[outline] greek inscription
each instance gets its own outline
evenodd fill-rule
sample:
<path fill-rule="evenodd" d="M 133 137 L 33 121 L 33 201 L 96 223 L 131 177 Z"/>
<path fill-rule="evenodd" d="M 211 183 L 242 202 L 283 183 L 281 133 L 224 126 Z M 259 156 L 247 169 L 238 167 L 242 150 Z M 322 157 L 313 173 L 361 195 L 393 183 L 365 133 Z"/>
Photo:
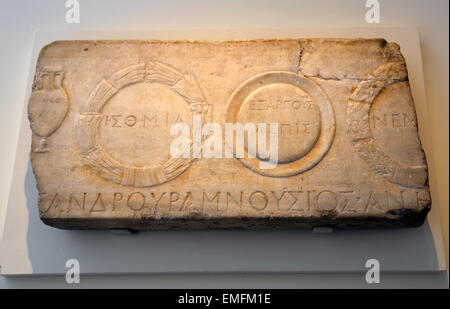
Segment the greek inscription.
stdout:
<path fill-rule="evenodd" d="M 291 204 L 288 209 L 290 211 L 302 211 L 309 210 L 311 206 L 311 191 L 287 191 L 287 192 L 294 200 Z M 298 202 L 300 201 L 300 197 L 304 197 L 302 198 L 306 199 L 302 202 Z M 302 206 L 306 206 L 307 207 L 302 207 Z"/>
<path fill-rule="evenodd" d="M 228 191 L 222 192 L 191 191 L 183 192 L 172 191 L 168 192 L 138 191 L 127 193 L 119 192 L 103 193 L 74 192 L 50 194 L 42 194 L 41 198 L 46 206 L 44 213 L 55 211 L 71 213 L 117 211 L 125 207 L 135 212 L 140 212 L 150 208 L 157 210 L 174 212 L 193 211 L 213 211 L 225 213 L 230 209 L 246 209 L 260 211 L 270 208 L 275 210 L 295 212 L 316 211 L 335 211 L 341 213 L 353 213 L 373 211 L 382 212 L 392 209 L 401 209 L 408 205 L 414 204 L 420 207 L 430 202 L 430 197 L 421 191 L 404 191 L 394 192 L 386 190 L 382 191 L 328 190 L 292 190 L 288 188 L 278 191 L 265 191 L 261 190 L 232 192 Z M 105 205 L 112 205 L 107 209 Z"/>
<path fill-rule="evenodd" d="M 319 210 L 327 211 L 331 211 L 336 209 L 338 205 L 337 197 L 336 193 L 333 192 L 328 190 L 324 190 L 324 191 L 319 192 L 316 199 L 317 206 Z"/>
<path fill-rule="evenodd" d="M 151 192 L 151 196 L 155 202 L 155 210 L 157 209 L 160 202 L 164 196 L 165 196 L 166 192 L 162 192 L 158 198 L 157 193 Z"/>
<path fill-rule="evenodd" d="M 252 207 L 257 210 L 263 210 L 267 207 L 269 199 L 265 192 L 261 191 L 255 191 L 251 193 L 249 197 L 249 202 Z M 265 201 L 264 202 L 264 206 L 261 206 L 261 200 Z M 259 199 L 258 197 L 259 195 Z"/>
<path fill-rule="evenodd" d="M 141 115 L 135 114 L 126 114 L 104 115 L 103 120 L 103 127 L 108 128 L 146 128 L 150 129 L 161 128 L 170 128 L 170 126 L 176 123 L 183 123 L 188 119 L 184 119 L 181 113 L 175 114 L 167 112 L 158 112 L 154 114 L 145 114 Z"/>
<path fill-rule="evenodd" d="M 189 208 L 193 206 L 193 197 L 191 192 L 187 192 L 187 193 L 183 201 L 180 211 L 182 211 Z"/>
<path fill-rule="evenodd" d="M 99 193 L 98 192 L 97 197 L 92 205 L 91 209 L 90 207 L 90 212 L 104 212 L 106 209 L 101 193 Z"/>
<path fill-rule="evenodd" d="M 395 128 L 417 128 L 417 123 L 416 119 L 414 115 L 410 115 L 406 113 L 389 113 L 391 114 L 385 113 L 374 113 L 371 117 L 371 124 L 372 128 L 382 128 L 386 127 Z"/>
<path fill-rule="evenodd" d="M 85 206 L 86 198 L 87 193 L 83 193 L 82 203 L 81 201 L 80 203 L 72 193 L 71 193 L 69 197 L 69 200 L 67 212 L 70 212 L 72 207 L 73 202 L 79 209 L 84 210 Z"/>
<path fill-rule="evenodd" d="M 302 110 L 306 111 L 314 109 L 314 104 L 308 96 L 304 96 L 306 97 L 291 99 L 283 99 L 285 100 L 279 99 L 275 100 L 271 99 L 256 99 L 250 100 L 249 105 L 249 110 L 254 111 L 279 110 Z"/>
<path fill-rule="evenodd" d="M 59 195 L 60 194 L 56 193 L 50 203 L 46 210 L 44 210 L 44 213 L 47 213 L 52 207 L 54 208 L 58 208 L 60 204 L 60 200 Z"/>
<path fill-rule="evenodd" d="M 380 203 L 374 191 L 370 191 L 366 205 L 364 211 L 367 212 L 368 212 L 370 208 L 377 208 L 381 210 L 383 210 L 383 206 Z"/>
<path fill-rule="evenodd" d="M 180 196 L 178 192 L 170 192 L 169 195 L 169 211 L 173 209 L 172 208 L 173 204 L 179 201 L 180 200 Z"/>
<path fill-rule="evenodd" d="M 205 205 L 205 201 L 207 202 L 209 206 L 210 206 L 214 205 L 214 201 L 215 201 L 215 209 L 218 210 L 219 210 L 220 193 L 221 193 L 220 190 L 219 192 L 215 192 L 217 193 L 211 198 L 209 198 L 207 193 L 205 192 L 203 192 L 202 207 L 206 206 Z"/>
<path fill-rule="evenodd" d="M 131 209 L 135 211 L 139 211 L 143 209 L 145 205 L 145 201 L 146 199 L 144 194 L 140 192 L 134 192 L 130 194 L 127 199 L 127 206 Z"/>
<path fill-rule="evenodd" d="M 228 210 L 229 205 L 229 201 L 230 201 L 235 205 L 240 208 L 242 208 L 243 196 L 244 192 L 242 191 L 240 192 L 239 201 L 237 201 L 230 192 L 227 192 L 226 196 L 227 196 L 226 203 L 226 207 Z"/>
<path fill-rule="evenodd" d="M 113 201 L 112 206 L 113 212 L 116 208 L 116 202 L 120 202 L 123 198 L 123 194 L 119 192 L 115 192 L 113 197 Z"/>

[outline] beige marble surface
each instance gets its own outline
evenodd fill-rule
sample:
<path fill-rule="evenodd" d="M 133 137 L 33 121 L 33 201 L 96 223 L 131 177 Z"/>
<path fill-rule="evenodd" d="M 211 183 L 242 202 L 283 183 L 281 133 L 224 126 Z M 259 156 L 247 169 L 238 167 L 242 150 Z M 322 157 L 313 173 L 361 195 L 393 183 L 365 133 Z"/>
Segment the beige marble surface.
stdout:
<path fill-rule="evenodd" d="M 423 222 L 431 204 L 426 163 L 417 132 L 417 120 L 409 85 L 406 65 L 399 46 L 381 39 L 267 39 L 242 41 L 64 41 L 48 45 L 41 51 L 28 110 L 33 135 L 32 160 L 40 194 L 39 209 L 45 223 L 62 228 L 131 228 L 135 229 L 240 227 L 253 228 L 325 226 L 346 227 L 415 226 Z M 272 169 L 261 169 L 259 156 L 250 159 L 251 148 L 244 139 L 246 158 L 172 158 L 169 149 L 174 137 L 170 135 L 170 126 L 178 122 L 191 123 L 196 114 L 205 123 L 278 123 L 278 165 Z"/>

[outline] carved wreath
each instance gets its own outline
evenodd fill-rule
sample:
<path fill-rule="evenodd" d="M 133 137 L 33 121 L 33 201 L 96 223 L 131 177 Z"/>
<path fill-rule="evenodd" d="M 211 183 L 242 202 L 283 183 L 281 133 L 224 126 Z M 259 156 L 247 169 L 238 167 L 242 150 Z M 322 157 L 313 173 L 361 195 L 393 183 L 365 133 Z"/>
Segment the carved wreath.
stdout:
<path fill-rule="evenodd" d="M 425 165 L 417 166 L 408 166 L 394 159 L 380 149 L 376 143 L 369 126 L 369 113 L 375 99 L 384 88 L 395 83 L 406 81 L 408 76 L 405 61 L 387 63 L 379 67 L 371 73 L 368 80 L 361 81 L 351 95 L 348 101 L 347 116 L 348 134 L 354 147 L 359 155 L 369 168 L 382 177 L 393 183 L 409 187 L 421 187 L 427 183 L 427 169 Z"/>
<path fill-rule="evenodd" d="M 159 165 L 139 167 L 127 165 L 119 162 L 110 155 L 99 142 L 99 127 L 105 116 L 102 112 L 104 104 L 121 89 L 136 83 L 145 82 L 168 84 L 170 89 L 181 96 L 185 101 L 191 113 L 196 114 L 204 114 L 209 112 L 210 106 L 206 101 L 204 96 L 194 77 L 188 74 L 184 74 L 166 64 L 152 61 L 147 64 L 142 63 L 127 67 L 116 72 L 107 79 L 100 81 L 91 93 L 88 98 L 83 112 L 79 114 L 77 126 L 77 139 L 79 147 L 83 155 L 84 163 L 104 179 L 126 186 L 147 187 L 164 183 L 182 174 L 195 160 L 191 158 L 171 158 Z"/>

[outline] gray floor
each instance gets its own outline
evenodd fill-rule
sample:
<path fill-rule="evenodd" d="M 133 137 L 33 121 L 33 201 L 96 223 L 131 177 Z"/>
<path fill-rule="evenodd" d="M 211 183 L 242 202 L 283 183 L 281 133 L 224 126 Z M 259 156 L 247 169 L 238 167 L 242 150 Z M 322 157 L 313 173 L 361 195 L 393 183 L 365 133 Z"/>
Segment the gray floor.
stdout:
<path fill-rule="evenodd" d="M 32 277 L 8 277 L 0 276 L 0 288 L 160 288 L 164 289 L 173 288 L 273 288 L 371 288 L 448 288 L 447 272 L 421 273 L 381 273 L 379 284 L 366 284 L 365 275 L 360 273 L 353 273 L 293 274 L 196 274 L 174 275 L 132 275 L 110 276 L 89 276 L 80 278 L 80 284 L 70 285 L 66 283 L 64 276 Z"/>

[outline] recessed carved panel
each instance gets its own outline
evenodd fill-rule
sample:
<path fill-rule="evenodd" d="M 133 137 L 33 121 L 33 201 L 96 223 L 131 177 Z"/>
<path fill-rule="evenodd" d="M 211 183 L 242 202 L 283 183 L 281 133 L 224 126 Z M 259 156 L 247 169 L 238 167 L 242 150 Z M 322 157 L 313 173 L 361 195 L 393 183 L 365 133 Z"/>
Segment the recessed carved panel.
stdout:
<path fill-rule="evenodd" d="M 278 164 L 276 168 L 270 169 L 259 169 L 260 158 L 255 148 L 250 150 L 244 139 L 246 154 L 244 158 L 238 158 L 244 166 L 262 175 L 269 176 L 291 176 L 299 174 L 313 168 L 325 156 L 332 144 L 335 132 L 335 118 L 333 108 L 325 94 L 313 81 L 292 72 L 267 72 L 251 78 L 234 91 L 228 103 L 226 111 L 226 122 L 231 123 L 239 122 L 244 123 L 278 123 Z M 248 152 L 252 153 L 255 158 L 249 158 Z"/>

